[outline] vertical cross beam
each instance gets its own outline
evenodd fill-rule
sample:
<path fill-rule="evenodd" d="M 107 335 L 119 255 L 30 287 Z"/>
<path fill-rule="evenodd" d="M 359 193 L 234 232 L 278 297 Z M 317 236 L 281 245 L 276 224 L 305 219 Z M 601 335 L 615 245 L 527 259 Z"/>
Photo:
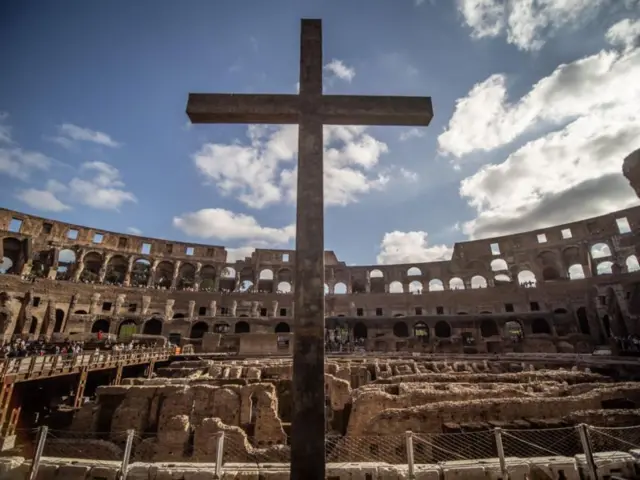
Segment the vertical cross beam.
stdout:
<path fill-rule="evenodd" d="M 320 20 L 302 20 L 300 67 L 300 113 L 299 122 L 296 239 L 294 298 L 295 306 L 294 323 L 293 370 L 293 405 L 291 457 L 291 480 L 319 480 L 325 478 L 324 363 L 324 206 L 323 183 L 323 122 L 317 110 L 322 94 L 322 32 Z"/>

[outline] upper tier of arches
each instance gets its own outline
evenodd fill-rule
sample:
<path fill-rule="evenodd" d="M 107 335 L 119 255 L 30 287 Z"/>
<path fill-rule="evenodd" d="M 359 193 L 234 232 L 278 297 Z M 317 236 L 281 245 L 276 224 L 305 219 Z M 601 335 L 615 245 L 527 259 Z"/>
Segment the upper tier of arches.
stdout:
<path fill-rule="evenodd" d="M 0 210 L 1 263 L 0 272 L 53 279 L 134 287 L 213 292 L 249 292 L 290 293 L 295 289 L 293 251 L 257 250 L 250 257 L 228 264 L 224 247 L 179 243 L 110 233 L 35 217 L 7 210 Z M 449 290 L 469 290 L 512 285 L 533 289 L 542 282 L 580 279 L 601 275 L 633 272 L 640 269 L 632 234 L 640 221 L 640 206 L 607 215 L 549 229 L 484 240 L 456 243 L 451 261 L 396 265 L 348 266 L 338 261 L 332 251 L 326 254 L 325 290 L 327 294 L 385 293 L 422 293 Z"/>

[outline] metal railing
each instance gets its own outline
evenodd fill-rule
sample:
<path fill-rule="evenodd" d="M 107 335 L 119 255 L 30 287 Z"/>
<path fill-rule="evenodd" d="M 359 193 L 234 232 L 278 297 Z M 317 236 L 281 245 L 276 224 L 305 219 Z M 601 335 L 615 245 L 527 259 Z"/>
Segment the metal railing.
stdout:
<path fill-rule="evenodd" d="M 475 432 L 434 434 L 407 432 L 403 434 L 376 436 L 327 436 L 325 446 L 326 461 L 329 468 L 342 468 L 353 463 L 365 463 L 386 464 L 408 470 L 408 478 L 415 478 L 416 465 L 429 465 L 436 468 L 445 462 L 469 461 L 473 464 L 484 465 L 506 480 L 512 475 L 521 478 L 522 466 L 530 458 L 533 466 L 536 457 L 544 457 L 546 462 L 553 458 L 562 464 L 572 463 L 576 470 L 582 469 L 589 478 L 595 479 L 607 474 L 606 465 L 600 460 L 605 452 L 629 452 L 640 448 L 640 426 L 622 427 L 595 427 L 581 424 L 564 428 L 517 430 L 498 428 Z M 31 467 L 29 479 L 35 479 L 42 460 L 67 459 L 81 460 L 98 467 L 114 469 L 125 478 L 129 468 L 133 465 L 172 461 L 187 464 L 208 464 L 220 479 L 225 468 L 237 470 L 244 465 L 278 464 L 282 469 L 289 469 L 290 451 L 287 438 L 282 439 L 284 444 L 272 445 L 264 439 L 247 437 L 238 429 L 232 428 L 226 431 L 209 431 L 211 425 L 206 421 L 189 436 L 189 432 L 172 433 L 161 431 L 155 434 L 131 430 L 107 433 L 62 431 L 40 427 L 37 437 L 31 436 Z M 172 451 L 172 458 L 163 458 L 156 447 L 160 445 L 158 440 L 162 440 L 162 451 Z M 632 462 L 630 454 L 626 461 Z"/>
<path fill-rule="evenodd" d="M 34 356 L 22 358 L 6 358 L 0 364 L 0 378 L 11 376 L 15 377 L 15 381 L 26 381 L 38 378 L 75 373 L 84 367 L 89 371 L 112 368 L 122 365 L 132 365 L 167 359 L 176 353 L 176 348 L 163 348 L 161 349 L 149 349 L 118 352 L 103 350 L 72 355 L 52 355 Z"/>

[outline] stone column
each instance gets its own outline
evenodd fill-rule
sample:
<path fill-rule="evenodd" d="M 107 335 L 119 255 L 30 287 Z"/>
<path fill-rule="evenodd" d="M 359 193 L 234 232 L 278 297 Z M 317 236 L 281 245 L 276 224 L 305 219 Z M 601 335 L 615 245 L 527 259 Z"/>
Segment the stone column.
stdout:
<path fill-rule="evenodd" d="M 271 317 L 277 317 L 278 309 L 278 301 L 272 301 L 272 304 Z"/>
<path fill-rule="evenodd" d="M 191 300 L 188 304 L 188 318 L 193 321 L 195 309 L 195 301 Z"/>
<path fill-rule="evenodd" d="M 179 260 L 174 263 L 174 268 L 172 276 L 171 287 L 169 287 L 173 290 L 175 290 L 177 285 L 178 278 L 181 265 L 182 262 Z"/>
<path fill-rule="evenodd" d="M 201 280 L 200 276 L 202 267 L 202 263 L 198 262 L 196 264 L 196 268 L 194 276 L 194 289 L 199 292 Z"/>
<path fill-rule="evenodd" d="M 76 260 L 75 269 L 73 279 L 76 282 L 78 282 L 84 269 L 84 261 L 86 253 L 84 249 L 80 251 L 79 255 L 77 255 Z"/>
<path fill-rule="evenodd" d="M 131 256 L 128 259 L 127 272 L 126 270 L 125 277 L 123 283 L 124 286 L 126 287 L 130 286 L 133 267 L 135 262 L 135 257 Z"/>
<path fill-rule="evenodd" d="M 103 284 L 106 276 L 108 265 L 113 255 L 109 254 L 105 254 L 99 273 L 99 283 Z"/>
<path fill-rule="evenodd" d="M 156 270 L 159 263 L 159 260 L 155 259 L 157 260 L 153 260 L 150 268 L 148 281 L 147 282 L 147 286 L 150 287 L 154 285 L 155 285 L 155 280 Z"/>
<path fill-rule="evenodd" d="M 95 293 L 91 295 L 91 300 L 89 313 L 92 314 L 97 314 L 99 310 L 99 303 L 101 298 L 101 294 L 99 293 Z"/>
<path fill-rule="evenodd" d="M 211 300 L 209 306 L 209 316 L 214 317 L 218 316 L 217 315 L 217 304 L 216 300 Z"/>

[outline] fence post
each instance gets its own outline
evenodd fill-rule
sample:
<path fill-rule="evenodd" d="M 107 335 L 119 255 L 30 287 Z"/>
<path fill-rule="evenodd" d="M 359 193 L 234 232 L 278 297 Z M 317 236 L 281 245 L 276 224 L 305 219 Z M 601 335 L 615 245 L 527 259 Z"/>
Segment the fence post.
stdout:
<path fill-rule="evenodd" d="M 221 478 L 222 474 L 223 455 L 224 449 L 224 431 L 220 431 L 217 435 L 218 436 L 217 441 L 216 466 L 215 464 L 215 478 Z"/>
<path fill-rule="evenodd" d="M 48 432 L 48 426 L 41 426 L 39 430 L 37 447 L 33 457 L 30 470 L 28 479 L 33 480 L 36 478 L 38 471 L 40 462 L 43 452 Z"/>
<path fill-rule="evenodd" d="M 577 426 L 579 433 L 582 446 L 590 476 L 592 480 L 597 480 L 597 467 L 595 461 L 593 457 L 592 449 L 590 441 L 588 434 L 588 427 L 586 424 L 582 423 Z"/>
<path fill-rule="evenodd" d="M 502 429 L 497 426 L 494 430 L 495 440 L 496 444 L 496 448 L 499 460 L 501 473 L 504 479 L 507 480 L 509 479 L 509 474 L 507 469 L 506 464 L 504 449 L 502 438 Z"/>
<path fill-rule="evenodd" d="M 127 431 L 127 437 L 123 457 L 121 465 L 121 479 L 126 480 L 130 459 L 132 448 L 135 432 L 132 428 Z"/>
<path fill-rule="evenodd" d="M 410 480 L 415 479 L 414 464 L 414 455 L 413 440 L 413 436 L 412 431 L 408 431 L 405 433 L 406 443 L 407 458 L 408 468 L 408 477 Z"/>

